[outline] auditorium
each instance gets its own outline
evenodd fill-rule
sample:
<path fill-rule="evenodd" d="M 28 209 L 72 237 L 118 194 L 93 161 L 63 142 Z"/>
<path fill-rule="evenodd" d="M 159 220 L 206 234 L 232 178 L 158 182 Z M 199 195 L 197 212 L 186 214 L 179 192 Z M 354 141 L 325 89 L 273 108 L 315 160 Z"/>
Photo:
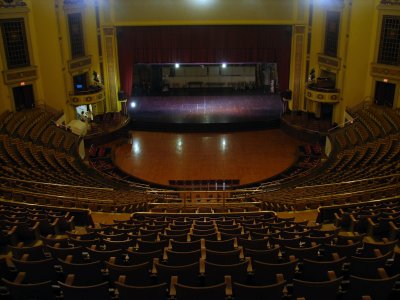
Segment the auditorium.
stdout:
<path fill-rule="evenodd" d="M 0 0 L 0 269 L 0 298 L 8 300 L 123 300 L 127 299 L 182 300 L 398 300 L 400 294 L 400 0 Z"/>

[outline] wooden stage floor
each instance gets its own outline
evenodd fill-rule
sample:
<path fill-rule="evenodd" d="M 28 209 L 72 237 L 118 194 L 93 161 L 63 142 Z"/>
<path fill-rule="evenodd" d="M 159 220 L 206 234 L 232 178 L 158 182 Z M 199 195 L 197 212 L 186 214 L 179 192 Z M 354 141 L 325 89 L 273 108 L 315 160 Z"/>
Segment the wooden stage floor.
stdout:
<path fill-rule="evenodd" d="M 168 185 L 170 180 L 204 180 L 227 179 L 239 179 L 241 184 L 248 184 L 264 180 L 282 172 L 296 162 L 298 153 L 298 145 L 305 144 L 286 134 L 279 129 L 231 132 L 219 133 L 189 133 L 138 131 L 131 131 L 129 139 L 114 148 L 114 164 L 125 173 L 149 182 L 165 185 Z"/>

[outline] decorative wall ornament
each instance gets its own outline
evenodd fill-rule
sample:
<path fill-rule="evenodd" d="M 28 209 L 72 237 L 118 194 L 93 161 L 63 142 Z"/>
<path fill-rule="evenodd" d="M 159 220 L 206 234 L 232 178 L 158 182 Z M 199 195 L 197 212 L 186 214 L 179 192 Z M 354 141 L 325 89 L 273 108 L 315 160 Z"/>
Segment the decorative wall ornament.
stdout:
<path fill-rule="evenodd" d="M 10 8 L 21 7 L 25 7 L 28 5 L 22 0 L 0 0 L 0 8 Z"/>
<path fill-rule="evenodd" d="M 386 5 L 400 5 L 400 0 L 381 0 L 381 4 Z"/>

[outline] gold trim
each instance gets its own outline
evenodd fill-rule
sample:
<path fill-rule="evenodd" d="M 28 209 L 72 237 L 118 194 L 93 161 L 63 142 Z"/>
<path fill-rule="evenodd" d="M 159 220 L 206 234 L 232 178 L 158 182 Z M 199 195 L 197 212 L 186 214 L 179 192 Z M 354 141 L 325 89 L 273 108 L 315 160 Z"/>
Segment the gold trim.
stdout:
<path fill-rule="evenodd" d="M 28 81 L 33 81 L 37 79 L 38 78 L 38 74 L 37 67 L 35 66 L 32 66 L 28 67 L 22 68 L 7 70 L 3 71 L 3 75 L 4 83 L 7 85 L 12 85 L 19 82 Z"/>

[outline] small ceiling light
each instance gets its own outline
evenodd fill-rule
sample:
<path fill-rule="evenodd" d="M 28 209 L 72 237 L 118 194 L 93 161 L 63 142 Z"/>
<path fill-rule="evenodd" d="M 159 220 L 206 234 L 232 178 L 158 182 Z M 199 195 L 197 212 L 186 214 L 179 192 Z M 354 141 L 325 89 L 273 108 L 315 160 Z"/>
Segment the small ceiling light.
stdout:
<path fill-rule="evenodd" d="M 175 63 L 175 67 L 177 70 L 180 66 L 180 64 L 179 63 Z"/>
<path fill-rule="evenodd" d="M 131 102 L 130 106 L 132 107 L 130 108 L 135 108 L 136 106 L 136 102 Z"/>
<path fill-rule="evenodd" d="M 222 68 L 226 68 L 227 66 L 227 64 L 226 63 L 222 63 Z"/>

